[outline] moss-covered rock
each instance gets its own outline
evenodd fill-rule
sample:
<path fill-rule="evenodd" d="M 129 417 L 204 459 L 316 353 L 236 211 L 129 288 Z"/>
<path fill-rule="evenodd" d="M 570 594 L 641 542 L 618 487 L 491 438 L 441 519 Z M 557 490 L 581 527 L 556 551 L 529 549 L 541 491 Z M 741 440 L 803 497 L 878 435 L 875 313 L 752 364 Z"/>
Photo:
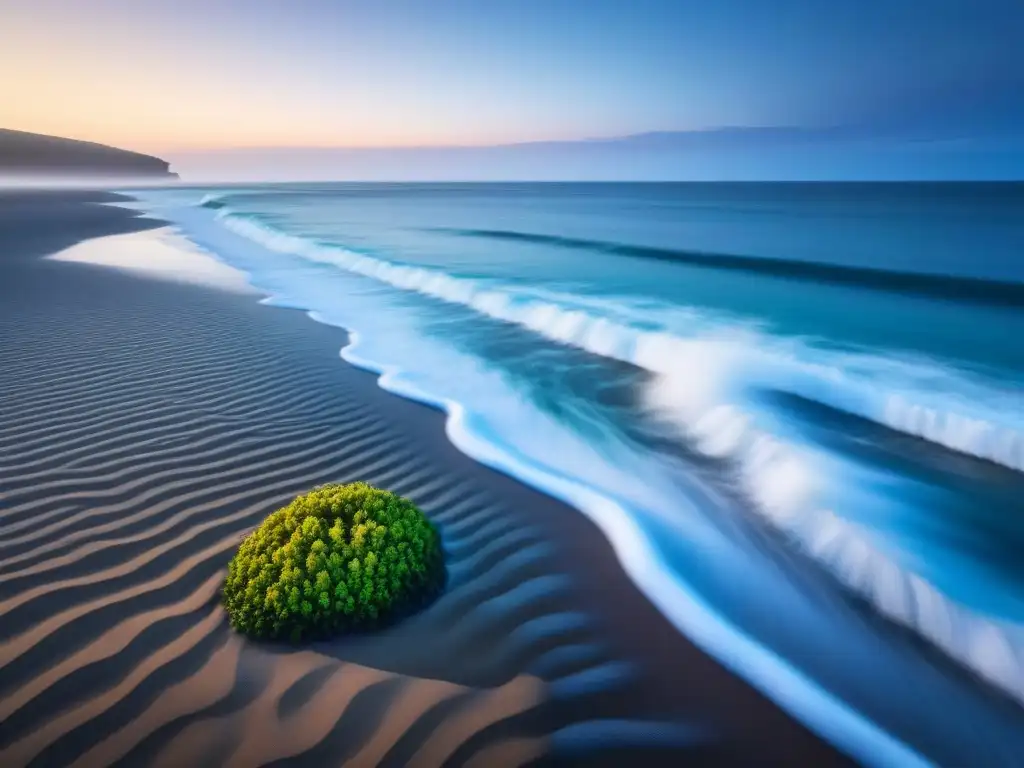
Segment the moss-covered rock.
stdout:
<path fill-rule="evenodd" d="M 375 626 L 421 606 L 442 590 L 446 579 L 441 539 L 433 525 L 409 500 L 363 483 L 323 486 L 301 496 L 271 515 L 245 539 L 229 565 L 222 598 L 233 627 L 252 638 L 301 640 L 328 636 L 363 627 Z"/>

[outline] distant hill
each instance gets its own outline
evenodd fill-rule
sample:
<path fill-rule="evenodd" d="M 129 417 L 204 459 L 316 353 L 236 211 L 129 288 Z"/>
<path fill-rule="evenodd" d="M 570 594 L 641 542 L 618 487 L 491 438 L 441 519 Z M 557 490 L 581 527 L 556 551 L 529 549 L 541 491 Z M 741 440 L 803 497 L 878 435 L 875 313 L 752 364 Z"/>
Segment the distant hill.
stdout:
<path fill-rule="evenodd" d="M 0 128 L 0 176 L 27 177 L 95 177 L 175 179 L 178 175 L 170 171 L 169 163 L 156 157 L 89 142 Z"/>

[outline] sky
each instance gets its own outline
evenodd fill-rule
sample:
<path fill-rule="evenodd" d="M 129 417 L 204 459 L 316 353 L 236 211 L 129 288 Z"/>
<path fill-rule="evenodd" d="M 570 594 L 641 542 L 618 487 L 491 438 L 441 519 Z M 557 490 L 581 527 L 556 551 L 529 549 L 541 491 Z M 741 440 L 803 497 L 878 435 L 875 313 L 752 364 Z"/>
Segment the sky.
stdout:
<path fill-rule="evenodd" d="M 1024 0 L 385 0 L 0 0 L 0 127 L 69 136 L 172 157 L 211 157 L 219 152 L 250 148 L 467 146 L 612 137 L 652 131 L 698 131 L 729 127 L 853 128 L 864 131 L 904 131 L 918 139 L 1005 136 L 1024 133 Z"/>

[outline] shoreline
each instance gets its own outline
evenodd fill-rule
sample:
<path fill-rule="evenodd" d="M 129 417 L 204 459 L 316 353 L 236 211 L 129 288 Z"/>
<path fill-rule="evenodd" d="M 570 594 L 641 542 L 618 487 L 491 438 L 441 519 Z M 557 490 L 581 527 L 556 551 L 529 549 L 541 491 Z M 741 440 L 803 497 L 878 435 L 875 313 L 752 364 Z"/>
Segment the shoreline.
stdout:
<path fill-rule="evenodd" d="M 76 658 L 82 665 L 13 710 L 0 729 L 0 753 L 20 765 L 11 747 L 39 732 L 58 737 L 43 752 L 60 764 L 77 755 L 180 756 L 185 744 L 205 744 L 244 763 L 256 732 L 276 733 L 279 715 L 264 706 L 277 690 L 288 711 L 306 712 L 346 675 L 332 670 L 355 667 L 368 687 L 314 733 L 285 734 L 262 749 L 289 748 L 296 764 L 338 757 L 353 724 L 375 721 L 385 764 L 396 764 L 431 743 L 455 763 L 501 754 L 508 765 L 550 750 L 542 764 L 613 764 L 637 756 L 652 764 L 843 764 L 846 759 L 682 637 L 627 578 L 604 535 L 580 512 L 469 459 L 444 437 L 444 414 L 379 389 L 375 375 L 336 360 L 348 335 L 296 312 L 270 312 L 251 298 L 38 259 L 82 239 L 160 226 L 123 209 L 82 203 L 114 200 L 64 194 L 18 204 L 20 241 L 7 246 L 4 327 L 21 327 L 24 338 L 4 345 L 3 389 L 13 404 L 2 409 L 0 424 L 17 427 L 21 440 L 1 439 L 0 472 L 5 490 L 0 525 L 11 536 L 0 552 L 0 611 L 6 618 L 0 645 L 0 695 L 9 702 Z M 229 633 L 210 594 L 237 534 L 315 480 L 367 478 L 411 496 L 441 524 L 456 575 L 446 595 L 426 611 L 377 636 L 317 644 L 304 651 L 271 651 L 240 643 Z M 110 633 L 123 633 L 123 614 L 99 608 L 55 624 L 54 618 L 138 588 L 166 580 L 133 615 L 174 612 L 164 638 L 143 627 L 118 654 L 87 662 L 113 647 Z M 92 718 L 60 732 L 68 711 L 93 714 L 108 691 L 96 665 L 127 680 L 148 668 L 138 686 L 99 714 L 101 727 L 87 727 Z M 158 679 L 187 656 L 186 670 L 235 666 L 235 676 L 193 674 Z M 467 713 L 484 700 L 495 717 L 480 730 L 467 729 Z M 194 631 L 202 636 L 179 657 L 166 650 Z M 91 679 L 91 694 L 69 692 Z M 600 726 L 628 719 L 632 727 Z M 180 563 L 199 557 L 191 571 Z M 611 737 L 613 748 L 594 751 Z"/>
<path fill-rule="evenodd" d="M 549 476 L 544 462 L 510 444 L 494 439 L 471 423 L 501 410 L 463 411 L 473 398 L 458 397 L 446 381 L 434 379 L 374 344 L 372 333 L 365 353 L 358 337 L 342 351 L 342 358 L 381 376 L 378 385 L 443 411 L 458 411 L 449 421 L 449 436 L 466 454 L 577 508 L 604 528 L 623 569 L 678 630 L 825 739 L 868 764 L 919 764 L 929 757 L 956 763 L 991 751 L 977 736 L 979 725 L 1003 731 L 1006 743 L 1017 743 L 1018 705 L 997 685 L 942 648 L 919 649 L 920 637 L 906 632 L 907 626 L 888 614 L 889 604 L 871 600 L 892 570 L 872 561 L 870 572 L 879 578 L 855 591 L 826 562 L 793 554 L 790 532 L 776 525 L 767 548 L 755 544 L 729 565 L 723 556 L 703 564 L 700 549 L 689 548 L 686 567 L 717 569 L 717 576 L 698 584 L 686 579 L 658 578 L 671 569 L 650 554 L 661 549 L 650 535 L 637 537 L 633 523 L 645 509 L 602 502 L 617 497 L 613 484 L 578 485 L 559 473 Z M 208 193 L 199 206 L 170 207 L 168 214 L 191 242 L 201 243 L 218 260 L 243 270 L 271 296 L 264 302 L 273 306 L 316 310 L 308 315 L 335 328 L 366 328 L 362 314 L 376 311 L 371 303 L 348 310 L 304 292 L 301 277 L 295 285 L 275 272 L 284 265 L 299 271 L 320 261 L 396 287 L 419 291 L 420 280 L 403 280 L 379 266 L 390 264 L 378 256 L 351 261 L 355 254 L 338 245 L 319 245 L 292 233 L 270 230 L 275 236 L 263 239 L 261 229 L 240 232 L 219 218 L 232 210 L 221 205 L 214 215 L 202 210 L 218 197 Z M 737 524 L 747 531 L 751 509 L 688 474 L 683 502 L 693 502 L 712 518 L 735 516 Z M 759 594 L 765 584 L 745 575 L 750 556 L 770 567 L 762 573 L 782 588 L 775 611 L 772 599 L 744 614 L 750 595 Z M 898 670 L 918 699 L 951 703 L 948 713 L 917 705 L 914 694 L 889 690 L 889 674 Z M 788 622 L 778 613 L 795 604 L 789 614 L 805 632 L 780 630 Z M 435 284 L 420 292 L 446 302 L 449 292 Z M 765 520 L 760 516 L 749 528 L 755 541 Z M 822 596 L 827 603 L 814 606 L 807 592 Z M 853 555 L 862 541 L 845 536 Z M 825 661 L 833 656 L 843 658 L 841 665 Z M 667 525 L 663 533 L 670 537 L 676 533 Z M 946 602 L 930 614 L 941 614 Z M 415 383 L 417 374 L 428 386 Z"/>
<path fill-rule="evenodd" d="M 680 633 L 717 663 L 725 667 L 828 743 L 870 765 L 926 766 L 925 759 L 893 735 L 828 691 L 827 687 L 750 638 L 697 594 L 664 577 L 666 566 L 658 565 L 663 557 L 637 527 L 629 511 L 615 499 L 569 477 L 549 472 L 515 451 L 494 443 L 468 425 L 467 412 L 463 403 L 428 392 L 403 380 L 401 363 L 383 364 L 359 355 L 360 337 L 351 328 L 283 295 L 253 283 L 254 275 L 242 267 L 228 266 L 239 273 L 261 298 L 258 303 L 274 308 L 297 311 L 316 322 L 341 331 L 348 340 L 339 353 L 344 362 L 371 375 L 379 389 L 440 413 L 448 442 L 469 459 L 571 508 L 594 524 L 610 548 L 618 565 L 648 602 Z M 216 241 L 193 240 L 189 230 L 176 221 L 172 228 L 185 248 L 199 247 L 218 265 L 229 266 Z M 128 208 L 149 211 L 148 206 L 128 204 Z M 202 205 L 217 197 L 208 195 Z"/>

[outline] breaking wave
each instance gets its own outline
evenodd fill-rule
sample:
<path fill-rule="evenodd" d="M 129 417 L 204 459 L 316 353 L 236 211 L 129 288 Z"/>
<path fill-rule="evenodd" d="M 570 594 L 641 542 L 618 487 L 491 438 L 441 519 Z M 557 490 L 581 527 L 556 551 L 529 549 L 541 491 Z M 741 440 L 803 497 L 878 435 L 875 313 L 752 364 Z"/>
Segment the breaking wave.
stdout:
<path fill-rule="evenodd" d="M 849 353 L 832 353 L 773 342 L 761 334 L 726 330 L 688 338 L 666 330 L 637 327 L 637 319 L 649 325 L 650 315 L 641 318 L 625 301 L 598 301 L 547 291 L 534 291 L 451 275 L 442 271 L 397 263 L 290 235 L 225 209 L 217 216 L 227 228 L 269 249 L 327 264 L 447 302 L 463 305 L 490 317 L 524 327 L 553 340 L 578 347 L 595 354 L 631 363 L 668 379 L 670 388 L 705 402 L 679 402 L 676 407 L 689 409 L 688 418 L 696 422 L 739 386 L 772 389 L 799 395 L 950 449 L 1024 472 L 1024 413 L 1018 413 L 1016 421 L 1002 423 L 1020 409 L 1017 393 L 1000 391 L 965 376 L 918 364 Z M 879 390 L 881 375 L 905 381 L 898 390 Z M 927 383 L 927 388 L 913 386 L 914 379 Z"/>
<path fill-rule="evenodd" d="M 874 543 L 867 530 L 816 503 L 814 458 L 772 432 L 748 406 L 752 393 L 763 389 L 788 393 L 844 411 L 950 450 L 980 458 L 1017 471 L 1024 471 L 1024 426 L 1013 392 L 1004 392 L 965 373 L 946 371 L 926 363 L 814 348 L 798 340 L 785 341 L 751 329 L 699 321 L 695 335 L 651 322 L 658 314 L 622 299 L 596 298 L 525 288 L 394 262 L 285 233 L 220 206 L 215 215 L 223 226 L 267 249 L 326 264 L 409 291 L 470 308 L 483 315 L 523 327 L 553 340 L 643 368 L 653 374 L 644 402 L 658 416 L 671 423 L 702 453 L 734 463 L 742 480 L 742 488 L 762 517 L 888 618 L 911 629 L 985 679 L 1024 703 L 1024 632 L 1016 625 L 982 616 L 953 601 L 921 577 L 905 569 Z"/>

